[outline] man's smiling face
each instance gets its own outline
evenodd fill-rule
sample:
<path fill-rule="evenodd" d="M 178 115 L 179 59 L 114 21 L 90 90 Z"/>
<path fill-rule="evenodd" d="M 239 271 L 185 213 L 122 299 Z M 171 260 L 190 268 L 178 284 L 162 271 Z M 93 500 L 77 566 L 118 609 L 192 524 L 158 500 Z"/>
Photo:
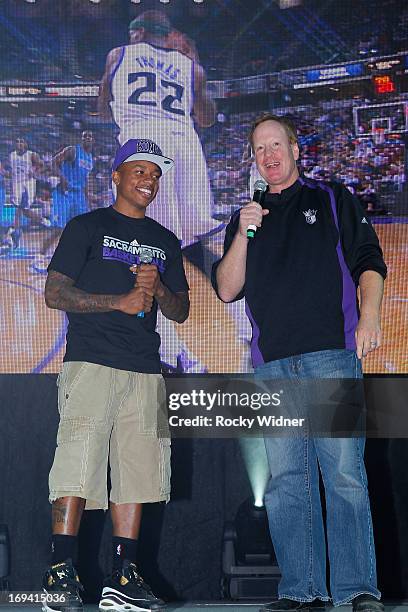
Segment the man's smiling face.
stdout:
<path fill-rule="evenodd" d="M 153 162 L 141 160 L 122 163 L 117 170 L 113 174 L 113 178 L 117 188 L 117 198 L 123 205 L 128 206 L 135 211 L 140 211 L 144 214 L 145 210 L 155 197 L 158 191 L 161 174 L 160 168 Z"/>
<path fill-rule="evenodd" d="M 299 175 L 295 161 L 299 158 L 299 149 L 297 143 L 291 143 L 284 127 L 279 123 L 273 120 L 268 120 L 258 125 L 253 134 L 253 147 L 255 155 L 256 164 L 259 172 L 269 186 L 269 191 L 278 193 L 290 186 L 296 181 Z"/>

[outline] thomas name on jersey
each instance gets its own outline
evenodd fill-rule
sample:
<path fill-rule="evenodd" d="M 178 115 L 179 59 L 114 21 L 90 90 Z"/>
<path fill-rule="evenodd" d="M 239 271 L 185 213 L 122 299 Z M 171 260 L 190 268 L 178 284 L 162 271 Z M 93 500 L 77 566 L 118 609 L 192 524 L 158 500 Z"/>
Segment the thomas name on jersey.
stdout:
<path fill-rule="evenodd" d="M 173 64 L 167 64 L 163 61 L 152 57 L 147 57 L 142 55 L 135 58 L 137 63 L 143 68 L 149 67 L 160 72 L 170 79 L 175 80 L 179 79 L 181 72 L 179 68 L 175 68 Z"/>

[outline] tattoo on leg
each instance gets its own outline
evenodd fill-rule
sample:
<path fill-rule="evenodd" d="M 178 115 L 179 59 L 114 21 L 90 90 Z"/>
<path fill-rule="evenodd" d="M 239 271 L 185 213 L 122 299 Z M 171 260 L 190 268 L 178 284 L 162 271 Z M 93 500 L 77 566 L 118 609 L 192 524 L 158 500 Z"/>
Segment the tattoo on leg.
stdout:
<path fill-rule="evenodd" d="M 67 520 L 66 521 L 67 513 L 68 508 L 64 505 L 57 505 L 53 504 L 52 509 L 52 523 L 55 524 L 66 524 Z"/>

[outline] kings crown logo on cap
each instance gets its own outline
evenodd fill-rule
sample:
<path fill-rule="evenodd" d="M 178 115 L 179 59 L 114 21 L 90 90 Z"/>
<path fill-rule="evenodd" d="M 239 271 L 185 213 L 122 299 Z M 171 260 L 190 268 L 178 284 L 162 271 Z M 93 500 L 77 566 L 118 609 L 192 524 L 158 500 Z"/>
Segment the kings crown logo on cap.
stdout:
<path fill-rule="evenodd" d="M 139 153 L 149 153 L 163 156 L 161 149 L 152 141 L 147 139 L 139 139 L 137 140 L 136 141 L 136 152 Z"/>

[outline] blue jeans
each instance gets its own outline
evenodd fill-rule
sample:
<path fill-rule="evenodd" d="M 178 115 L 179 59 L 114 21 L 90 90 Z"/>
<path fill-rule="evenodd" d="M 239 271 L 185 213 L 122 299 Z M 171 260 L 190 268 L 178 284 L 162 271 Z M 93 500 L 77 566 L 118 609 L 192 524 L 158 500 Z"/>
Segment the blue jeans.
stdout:
<path fill-rule="evenodd" d="M 314 438 L 306 434 L 296 437 L 264 437 L 271 477 L 265 495 L 265 502 L 273 544 L 282 576 L 279 586 L 279 596 L 302 602 L 311 601 L 317 598 L 326 601 L 330 599 L 326 584 L 326 547 L 319 487 L 319 467 L 323 479 L 326 502 L 326 518 L 331 595 L 334 605 L 339 605 L 350 601 L 359 594 L 367 593 L 380 598 L 376 582 L 376 564 L 371 515 L 364 462 L 365 438 Z M 263 379 L 362 378 L 361 363 L 353 350 L 328 350 L 304 354 L 270 362 L 256 368 L 255 377 Z"/>

